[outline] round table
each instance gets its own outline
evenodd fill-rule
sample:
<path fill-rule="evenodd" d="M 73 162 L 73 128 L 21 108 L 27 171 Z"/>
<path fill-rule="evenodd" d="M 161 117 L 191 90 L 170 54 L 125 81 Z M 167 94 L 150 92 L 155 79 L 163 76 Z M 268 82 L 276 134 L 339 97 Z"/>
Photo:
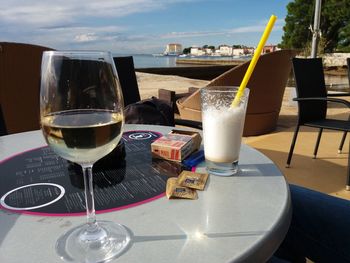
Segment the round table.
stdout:
<path fill-rule="evenodd" d="M 227 177 L 210 176 L 204 191 L 198 191 L 198 200 L 167 199 L 163 197 L 147 203 L 127 209 L 97 215 L 97 220 L 111 220 L 125 225 L 132 234 L 132 241 L 129 249 L 118 258 L 110 262 L 203 262 L 265 262 L 274 252 L 282 241 L 289 227 L 291 216 L 291 209 L 289 189 L 284 177 L 274 163 L 260 152 L 248 146 L 243 144 L 240 155 L 240 172 L 237 176 Z M 55 251 L 55 244 L 58 237 L 72 227 L 85 222 L 85 216 L 65 217 L 49 217 L 19 214 L 0 209 L 0 262 L 62 262 Z M 0 137 L 0 161 L 27 150 L 46 145 L 43 137 L 40 131 L 34 131 Z M 125 130 L 147 130 L 156 131 L 164 134 L 169 132 L 173 127 L 146 125 L 125 125 Z M 196 167 L 198 172 L 205 172 L 205 162 Z"/>

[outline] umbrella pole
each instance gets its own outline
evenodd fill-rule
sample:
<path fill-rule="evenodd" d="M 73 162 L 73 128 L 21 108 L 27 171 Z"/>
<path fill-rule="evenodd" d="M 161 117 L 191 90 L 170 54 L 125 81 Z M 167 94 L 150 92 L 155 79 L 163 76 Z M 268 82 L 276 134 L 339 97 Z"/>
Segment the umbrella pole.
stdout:
<path fill-rule="evenodd" d="M 318 41 L 320 30 L 320 24 L 321 8 L 321 4 L 322 0 L 315 0 L 315 13 L 314 17 L 313 36 L 312 41 L 311 56 L 312 58 L 316 58 L 317 56 L 317 49 Z"/>

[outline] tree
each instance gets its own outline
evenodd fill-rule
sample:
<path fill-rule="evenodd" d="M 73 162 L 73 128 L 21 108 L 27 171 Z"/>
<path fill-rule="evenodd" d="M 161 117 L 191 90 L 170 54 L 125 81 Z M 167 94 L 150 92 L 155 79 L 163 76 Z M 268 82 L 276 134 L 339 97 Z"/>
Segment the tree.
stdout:
<path fill-rule="evenodd" d="M 350 0 L 327 0 L 321 13 L 321 27 L 323 23 L 323 27 L 321 28 L 323 36 L 326 42 L 325 45 L 325 52 L 331 52 L 339 49 L 345 39 L 349 40 L 350 36 L 349 26 L 350 20 Z M 345 30 L 347 27 L 348 31 Z"/>
<path fill-rule="evenodd" d="M 341 30 L 340 35 L 340 39 L 339 44 L 338 46 L 340 51 L 346 52 L 350 52 L 350 24 L 349 24 Z"/>
<path fill-rule="evenodd" d="M 304 47 L 307 42 L 310 38 L 311 34 L 309 30 L 309 26 L 311 22 L 312 13 L 313 13 L 311 1 L 305 0 L 295 0 L 294 2 L 290 2 L 287 6 L 287 11 L 288 13 L 285 19 L 285 26 L 283 27 L 284 33 L 282 40 L 281 46 L 285 48 L 295 48 L 300 49 Z"/>
<path fill-rule="evenodd" d="M 183 54 L 189 54 L 191 51 L 191 47 L 188 47 L 183 49 Z"/>
<path fill-rule="evenodd" d="M 346 49 L 349 45 L 350 41 L 350 0 L 322 0 L 320 28 L 322 39 L 322 51 L 329 52 Z M 284 48 L 293 48 L 302 49 L 309 48 L 312 38 L 312 34 L 310 30 L 310 25 L 313 25 L 315 0 L 312 1 L 308 0 L 295 0 L 287 5 L 287 11 L 288 13 L 285 20 L 286 24 L 283 28 L 284 32 L 280 46 Z"/>

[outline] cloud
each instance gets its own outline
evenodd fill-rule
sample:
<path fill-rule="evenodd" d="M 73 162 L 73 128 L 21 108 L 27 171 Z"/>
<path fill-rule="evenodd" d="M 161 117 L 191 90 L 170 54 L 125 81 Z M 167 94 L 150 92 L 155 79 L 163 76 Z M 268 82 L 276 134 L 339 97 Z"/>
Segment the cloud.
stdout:
<path fill-rule="evenodd" d="M 238 33 L 243 33 L 260 32 L 260 33 L 264 32 L 266 26 L 268 22 L 267 20 L 263 20 L 258 22 L 253 25 L 242 27 L 235 28 L 228 30 L 228 32 L 233 34 Z M 277 19 L 272 30 L 275 31 L 280 31 L 282 30 L 282 26 L 284 22 L 285 21 L 281 19 Z"/>
<path fill-rule="evenodd" d="M 165 8 L 170 4 L 181 2 L 187 2 L 190 0 L 169 0 L 165 1 L 159 0 L 106 0 L 102 1 L 90 0 L 81 1 L 73 0 L 59 0 L 55 1 L 39 0 L 12 0 L 8 1 L 1 1 L 0 17 L 0 21 L 4 23 L 15 24 L 21 24 L 41 26 L 51 26 L 64 21 L 69 22 L 78 21 L 83 18 L 96 18 L 121 17 L 136 13 L 147 12 L 160 9 Z"/>
<path fill-rule="evenodd" d="M 198 37 L 209 36 L 222 35 L 227 34 L 223 31 L 196 31 L 192 32 L 172 32 L 161 35 L 160 38 L 166 39 L 181 38 L 189 38 Z"/>
<path fill-rule="evenodd" d="M 172 32 L 161 35 L 160 38 L 168 39 L 189 38 L 201 37 L 206 36 L 204 37 L 215 36 L 223 35 L 227 36 L 240 34 L 247 33 L 262 33 L 266 27 L 267 21 L 263 20 L 253 25 L 247 26 L 228 29 L 219 30 L 215 31 L 205 31 L 183 32 Z M 277 20 L 273 29 L 275 31 L 280 31 L 282 28 L 283 20 Z"/>
<path fill-rule="evenodd" d="M 58 49 L 91 49 L 114 50 L 122 52 L 155 52 L 155 50 L 162 50 L 169 41 L 179 41 L 195 43 L 201 38 L 210 37 L 216 40 L 222 37 L 238 36 L 247 33 L 262 32 L 268 21 L 261 21 L 249 26 L 223 29 L 215 31 L 204 30 L 162 33 L 148 32 L 140 32 L 124 24 L 120 24 L 121 18 L 133 14 L 149 12 L 172 8 L 172 4 L 191 2 L 199 2 L 204 0 L 106 0 L 102 1 L 90 0 L 81 1 L 75 0 L 58 0 L 54 1 L 40 0 L 0 0 L 1 5 L 0 12 L 0 34 L 3 41 L 23 42 L 42 45 Z M 279 30 L 282 26 L 281 21 L 277 21 L 274 30 Z"/>
<path fill-rule="evenodd" d="M 78 44 L 87 46 L 94 45 L 98 42 L 109 41 L 130 42 L 150 39 L 145 35 L 130 36 L 126 33 L 127 27 L 123 26 L 118 26 L 115 19 L 132 14 L 150 12 L 167 8 L 172 4 L 183 2 L 196 1 L 199 0 L 106 0 L 102 1 L 90 0 L 81 1 L 73 0 L 58 0 L 54 1 L 40 0 L 9 0 L 11 1 L 0 0 L 1 5 L 0 12 L 0 34 L 3 40 L 38 44 L 60 49 L 74 48 Z"/>

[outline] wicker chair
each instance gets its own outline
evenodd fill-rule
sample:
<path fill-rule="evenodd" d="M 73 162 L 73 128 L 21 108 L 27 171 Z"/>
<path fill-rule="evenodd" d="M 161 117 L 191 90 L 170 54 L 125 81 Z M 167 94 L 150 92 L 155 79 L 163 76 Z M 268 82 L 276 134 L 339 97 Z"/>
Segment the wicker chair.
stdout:
<path fill-rule="evenodd" d="M 40 80 L 40 74 L 42 55 L 43 51 L 52 50 L 51 48 L 40 46 L 20 43 L 0 42 L 0 113 L 3 113 L 0 117 L 0 129 L 1 135 L 39 129 L 40 128 L 39 117 L 39 102 Z"/>
<path fill-rule="evenodd" d="M 291 71 L 291 60 L 297 53 L 292 50 L 282 50 L 270 53 L 261 56 L 247 86 L 250 88 L 250 92 L 243 136 L 250 136 L 268 133 L 272 131 L 276 128 L 278 118 L 287 81 Z M 187 119 L 201 122 L 200 95 L 199 90 L 188 97 L 179 99 L 176 102 L 182 119 Z M 250 61 L 228 71 L 211 81 L 207 86 L 221 86 L 230 85 L 239 86 L 249 65 Z"/>
<path fill-rule="evenodd" d="M 327 94 L 323 70 L 322 58 L 311 58 L 307 59 L 297 58 L 293 58 L 293 66 L 296 85 L 297 96 L 294 100 L 298 102 L 298 121 L 295 130 L 287 160 L 287 167 L 289 167 L 291 162 L 295 145 L 300 127 L 305 126 L 316 128 L 319 130 L 314 151 L 314 158 L 316 158 L 323 130 L 328 129 L 338 131 L 343 131 L 343 137 L 339 149 L 340 151 L 343 146 L 346 134 L 350 131 L 350 114 L 348 120 L 343 120 L 330 117 L 332 116 L 327 116 L 328 102 L 332 102 L 341 105 L 350 109 L 350 102 L 343 99 L 335 98 L 333 97 L 349 96 L 349 93 L 334 94 L 332 99 L 331 94 Z M 347 177 L 346 190 L 350 190 L 350 171 L 348 167 L 348 173 Z M 350 155 L 349 158 L 349 166 L 350 164 Z"/>

